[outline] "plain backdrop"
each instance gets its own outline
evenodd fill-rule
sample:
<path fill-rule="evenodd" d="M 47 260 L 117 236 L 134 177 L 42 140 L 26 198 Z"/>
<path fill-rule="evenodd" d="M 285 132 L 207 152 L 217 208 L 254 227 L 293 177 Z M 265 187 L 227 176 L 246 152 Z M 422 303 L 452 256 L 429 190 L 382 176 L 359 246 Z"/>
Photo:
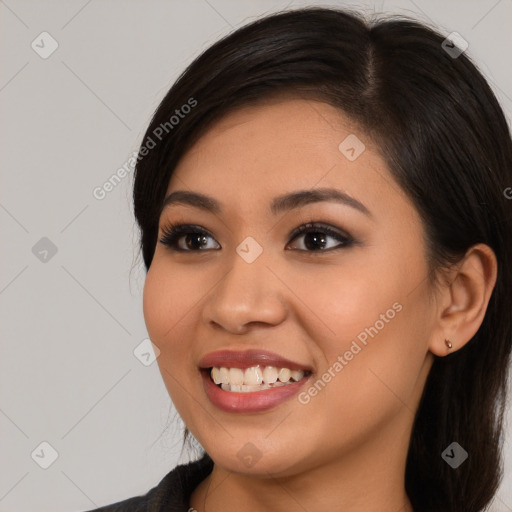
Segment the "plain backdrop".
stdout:
<path fill-rule="evenodd" d="M 314 4 L 310 2 L 226 0 L 151 1 L 91 0 L 54 1 L 2 0 L 0 6 L 1 67 L 0 72 L 0 154 L 1 162 L 0 219 L 2 250 L 0 282 L 1 331 L 0 384 L 0 510 L 4 512 L 82 511 L 145 493 L 179 462 L 186 462 L 197 453 L 180 452 L 182 425 L 176 416 L 155 361 L 150 365 L 146 353 L 147 334 L 142 313 L 142 290 L 145 276 L 130 201 L 133 174 L 130 168 L 123 180 L 100 200 L 93 191 L 104 184 L 137 150 L 152 113 L 177 76 L 201 51 L 230 31 L 268 12 Z M 512 106 L 512 4 L 511 0 L 445 1 L 404 0 L 400 1 L 319 3 L 315 5 L 360 7 L 365 12 L 403 13 L 434 24 L 445 34 L 457 31 L 469 44 L 467 51 L 487 77 L 509 118 Z M 506 442 L 506 476 L 491 509 L 495 512 L 512 511 L 512 452 L 509 433 Z"/>

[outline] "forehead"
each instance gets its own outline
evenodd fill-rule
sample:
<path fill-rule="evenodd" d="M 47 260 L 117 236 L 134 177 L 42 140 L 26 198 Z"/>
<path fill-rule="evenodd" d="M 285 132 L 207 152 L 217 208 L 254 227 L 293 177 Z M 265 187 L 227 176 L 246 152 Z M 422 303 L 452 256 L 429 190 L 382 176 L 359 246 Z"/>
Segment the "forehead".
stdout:
<path fill-rule="evenodd" d="M 283 166 L 282 163 L 298 164 L 306 157 L 309 166 L 312 156 L 318 161 L 319 167 L 323 164 L 332 163 L 333 154 L 337 156 L 338 146 L 348 135 L 357 131 L 360 138 L 366 139 L 356 125 L 341 112 L 328 104 L 311 100 L 290 99 L 286 100 L 271 100 L 256 106 L 242 107 L 226 115 L 213 125 L 185 155 L 177 167 L 176 172 L 197 169 L 197 161 L 211 168 L 217 164 L 223 165 L 227 162 L 244 163 L 238 171 L 243 172 L 259 164 L 260 172 L 268 171 L 268 175 L 275 175 L 278 170 L 284 173 L 292 170 L 290 165 Z M 295 165 L 297 173 L 302 171 L 303 165 Z M 372 143 L 366 140 L 366 145 Z"/>
<path fill-rule="evenodd" d="M 333 187 L 351 196 L 361 198 L 371 205 L 383 200 L 396 201 L 392 195 L 402 195 L 374 144 L 358 126 L 339 110 L 323 102 L 299 99 L 289 99 L 267 102 L 260 105 L 241 108 L 228 114 L 212 126 L 181 159 L 170 180 L 166 195 L 175 190 L 190 190 L 216 197 L 225 204 L 235 206 L 238 214 L 242 210 L 267 209 L 272 199 L 287 192 L 322 187 Z M 347 153 L 347 142 L 355 151 Z"/>

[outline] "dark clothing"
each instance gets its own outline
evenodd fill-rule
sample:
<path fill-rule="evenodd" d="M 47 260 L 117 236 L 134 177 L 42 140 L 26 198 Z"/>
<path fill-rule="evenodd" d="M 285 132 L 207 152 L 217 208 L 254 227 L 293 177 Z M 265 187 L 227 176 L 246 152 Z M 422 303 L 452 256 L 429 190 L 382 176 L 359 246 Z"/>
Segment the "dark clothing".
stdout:
<path fill-rule="evenodd" d="M 199 484 L 203 480 L 210 474 L 213 468 L 213 462 L 206 453 L 201 459 L 187 464 L 183 464 L 176 467 L 163 477 L 160 483 L 151 489 L 144 495 L 134 497 L 112 504 L 88 511 L 86 512 L 188 512 L 190 507 L 189 502 L 190 496 L 193 491 Z"/>

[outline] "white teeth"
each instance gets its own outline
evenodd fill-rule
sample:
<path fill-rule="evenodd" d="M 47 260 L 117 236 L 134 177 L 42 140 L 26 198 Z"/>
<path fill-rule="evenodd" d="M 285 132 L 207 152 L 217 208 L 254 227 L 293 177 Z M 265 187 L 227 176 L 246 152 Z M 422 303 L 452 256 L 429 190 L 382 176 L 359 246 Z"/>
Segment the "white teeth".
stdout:
<path fill-rule="evenodd" d="M 244 382 L 244 371 L 238 368 L 230 368 L 229 371 L 229 381 L 231 385 L 242 385 Z"/>
<path fill-rule="evenodd" d="M 242 385 L 240 391 L 241 392 L 251 392 L 264 390 L 269 388 L 271 386 L 265 385 L 252 385 L 254 386 L 248 385 Z"/>
<path fill-rule="evenodd" d="M 229 369 L 225 367 L 221 367 L 219 373 L 220 382 L 224 384 L 229 384 L 230 381 L 229 376 Z"/>
<path fill-rule="evenodd" d="M 281 368 L 280 373 L 279 371 L 278 377 L 281 382 L 285 383 L 289 381 L 291 377 L 291 370 L 287 368 Z"/>
<path fill-rule="evenodd" d="M 239 386 L 227 384 L 222 384 L 221 387 L 224 391 L 239 392 L 247 392 L 260 391 L 265 390 L 271 388 L 268 384 L 252 386 L 246 385 Z"/>
<path fill-rule="evenodd" d="M 263 379 L 265 383 L 274 383 L 277 381 L 278 375 L 278 369 L 272 366 L 268 366 L 264 368 L 263 373 Z"/>
<path fill-rule="evenodd" d="M 262 370 L 258 367 L 250 367 L 245 370 L 244 375 L 244 384 L 252 386 L 261 384 L 263 380 Z"/>
<path fill-rule="evenodd" d="M 211 376 L 215 384 L 217 384 L 217 385 L 221 383 L 220 374 L 220 369 L 215 367 L 211 369 Z"/>
<path fill-rule="evenodd" d="M 291 371 L 291 378 L 297 381 L 301 380 L 304 376 L 304 371 L 300 370 L 295 370 Z"/>
<path fill-rule="evenodd" d="M 211 368 L 211 377 L 214 383 L 220 386 L 224 391 L 241 392 L 246 392 L 259 391 L 271 388 L 285 385 L 289 385 L 302 379 L 306 373 L 302 370 L 291 370 L 288 368 L 280 368 L 269 366 L 261 368 L 259 365 L 243 369 L 237 368 L 215 367 Z"/>

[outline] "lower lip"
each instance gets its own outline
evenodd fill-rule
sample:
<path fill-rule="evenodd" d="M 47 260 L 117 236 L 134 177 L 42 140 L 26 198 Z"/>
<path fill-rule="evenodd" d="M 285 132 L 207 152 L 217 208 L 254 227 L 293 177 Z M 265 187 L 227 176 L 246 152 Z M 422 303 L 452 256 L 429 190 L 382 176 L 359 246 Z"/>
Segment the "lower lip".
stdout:
<path fill-rule="evenodd" d="M 267 410 L 275 407 L 298 393 L 312 375 L 311 373 L 299 381 L 287 385 L 260 391 L 250 392 L 236 392 L 224 391 L 211 380 L 209 371 L 202 370 L 201 373 L 203 381 L 203 385 L 206 393 L 211 402 L 220 409 L 227 412 L 247 413 Z"/>

